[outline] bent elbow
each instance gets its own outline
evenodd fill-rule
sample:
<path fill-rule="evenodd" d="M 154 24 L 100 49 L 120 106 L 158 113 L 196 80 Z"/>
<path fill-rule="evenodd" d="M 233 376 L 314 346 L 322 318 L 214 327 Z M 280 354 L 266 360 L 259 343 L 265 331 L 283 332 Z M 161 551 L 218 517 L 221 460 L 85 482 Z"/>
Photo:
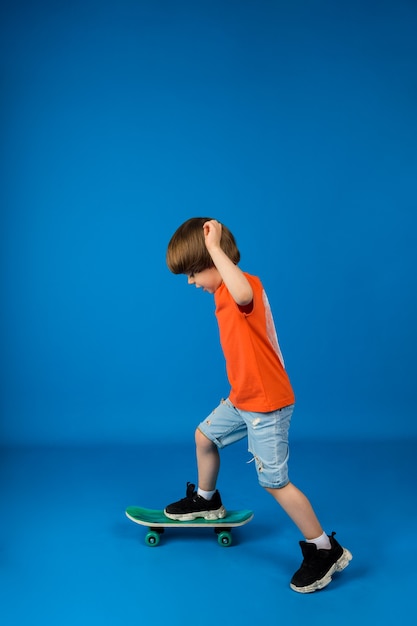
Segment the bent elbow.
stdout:
<path fill-rule="evenodd" d="M 235 298 L 235 300 L 238 305 L 239 306 L 243 307 L 249 305 L 253 300 L 253 292 L 251 288 L 249 289 L 243 290 L 239 293 L 237 298 Z"/>

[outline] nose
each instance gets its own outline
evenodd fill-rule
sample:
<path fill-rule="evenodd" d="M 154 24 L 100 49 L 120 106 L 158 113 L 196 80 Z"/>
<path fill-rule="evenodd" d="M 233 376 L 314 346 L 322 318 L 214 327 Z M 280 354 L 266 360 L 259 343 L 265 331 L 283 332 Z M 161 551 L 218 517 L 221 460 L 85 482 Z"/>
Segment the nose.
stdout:
<path fill-rule="evenodd" d="M 195 284 L 195 278 L 192 276 L 188 276 L 188 284 L 190 285 Z"/>

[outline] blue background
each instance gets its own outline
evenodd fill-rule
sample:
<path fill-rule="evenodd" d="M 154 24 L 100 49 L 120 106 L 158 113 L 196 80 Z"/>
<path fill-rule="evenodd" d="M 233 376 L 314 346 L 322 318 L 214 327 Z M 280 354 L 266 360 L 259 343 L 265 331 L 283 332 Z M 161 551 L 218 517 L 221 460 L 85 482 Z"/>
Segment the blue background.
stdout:
<path fill-rule="evenodd" d="M 179 224 L 192 215 L 210 215 L 224 222 L 234 232 L 242 253 L 241 268 L 262 278 L 271 302 L 282 348 L 299 403 L 293 425 L 293 437 L 344 438 L 416 436 L 417 258 L 415 239 L 417 198 L 417 139 L 416 4 L 407 0 L 378 2 L 168 1 L 18 1 L 1 3 L 2 140 L 1 157 L 1 435 L 2 444 L 140 442 L 163 439 L 181 441 L 192 436 L 193 427 L 228 391 L 211 298 L 188 287 L 184 278 L 171 276 L 165 265 L 166 243 Z"/>
<path fill-rule="evenodd" d="M 415 625 L 417 381 L 417 251 L 417 4 L 412 0 L 211 0 L 83 0 L 3 0 L 0 9 L 0 528 L 0 622 L 12 626 L 31 623 L 76 626 L 134 623 L 211 626 L 216 621 L 233 624 L 343 625 Z M 354 556 L 351 565 L 322 592 L 303 597 L 289 589 L 290 578 L 301 562 L 300 533 L 258 484 L 244 441 L 223 450 L 220 489 L 226 508 L 253 508 L 255 520 L 235 533 L 231 549 L 217 547 L 213 534 L 193 529 L 167 532 L 156 550 L 144 545 L 145 530 L 124 518 L 125 507 L 134 504 L 160 508 L 182 496 L 186 480 L 195 481 L 193 428 L 228 391 L 211 296 L 187 286 L 185 278 L 171 275 L 165 265 L 166 244 L 179 223 L 194 215 L 214 216 L 232 228 L 242 253 L 242 268 L 261 277 L 270 297 L 280 341 L 299 404 L 292 423 L 291 479 L 308 495 L 327 534 L 333 531 Z"/>

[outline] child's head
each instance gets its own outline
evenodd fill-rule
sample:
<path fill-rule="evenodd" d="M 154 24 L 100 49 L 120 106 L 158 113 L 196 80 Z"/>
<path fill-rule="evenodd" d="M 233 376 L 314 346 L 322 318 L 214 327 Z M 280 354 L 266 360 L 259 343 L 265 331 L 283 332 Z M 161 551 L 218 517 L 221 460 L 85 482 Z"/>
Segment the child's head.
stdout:
<path fill-rule="evenodd" d="M 203 225 L 213 218 L 190 218 L 178 228 L 172 237 L 168 245 L 166 259 L 168 267 L 173 274 L 192 274 L 201 272 L 214 266 L 212 259 L 206 248 Z M 222 249 L 231 260 L 236 264 L 240 261 L 240 254 L 233 235 L 223 224 L 220 244 Z"/>

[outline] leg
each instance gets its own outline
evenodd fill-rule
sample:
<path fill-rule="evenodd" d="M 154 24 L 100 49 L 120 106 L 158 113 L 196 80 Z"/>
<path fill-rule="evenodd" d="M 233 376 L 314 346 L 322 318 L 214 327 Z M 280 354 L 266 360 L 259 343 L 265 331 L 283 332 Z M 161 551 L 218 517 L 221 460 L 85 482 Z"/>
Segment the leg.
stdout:
<path fill-rule="evenodd" d="M 209 492 L 215 490 L 220 466 L 220 459 L 219 450 L 236 442 L 247 436 L 247 427 L 238 410 L 228 400 L 222 400 L 219 404 L 206 419 L 200 423 L 195 433 L 196 450 L 198 474 L 198 487 L 202 490 Z"/>
<path fill-rule="evenodd" d="M 299 543 L 305 560 L 291 579 L 291 589 L 301 593 L 309 593 L 325 587 L 332 579 L 333 573 L 343 570 L 349 563 L 352 557 L 349 551 L 342 547 L 334 538 L 334 533 L 330 536 L 325 534 L 309 501 L 304 494 L 288 480 L 288 460 L 289 456 L 288 433 L 293 407 L 290 406 L 269 414 L 251 415 L 247 423 L 251 451 L 254 456 L 260 484 L 274 497 L 302 533 L 306 540 Z M 277 486 L 272 488 L 268 484 Z"/>
<path fill-rule="evenodd" d="M 282 507 L 299 529 L 306 539 L 313 539 L 322 535 L 323 530 L 309 501 L 305 495 L 296 487 L 292 483 L 288 483 L 285 487 L 279 489 L 267 488 L 266 489 Z"/>
<path fill-rule="evenodd" d="M 195 484 L 187 483 L 186 497 L 179 501 L 167 506 L 164 513 L 173 520 L 188 521 L 203 517 L 208 520 L 221 519 L 226 516 L 226 511 L 222 504 L 221 497 L 216 489 L 216 485 L 220 466 L 220 460 L 219 449 L 236 441 L 246 435 L 246 426 L 237 411 L 229 401 L 223 400 L 207 419 L 201 423 L 195 433 L 198 479 L 199 490 L 195 491 Z M 205 494 L 200 492 L 214 492 L 211 498 Z"/>
<path fill-rule="evenodd" d="M 187 483 L 186 497 L 167 506 L 164 512 L 166 516 L 173 520 L 186 521 L 191 521 L 197 518 L 204 518 L 208 520 L 215 520 L 224 518 L 226 515 L 226 511 L 222 504 L 219 492 L 216 490 L 211 499 L 206 499 L 195 490 L 195 484 Z M 195 435 L 197 459 L 199 486 L 203 491 L 214 491 L 220 466 L 220 458 L 217 446 L 208 439 L 202 432 L 197 429 Z"/>
<path fill-rule="evenodd" d="M 206 491 L 213 491 L 216 487 L 217 479 L 220 467 L 220 456 L 217 446 L 198 429 L 197 429 L 195 433 L 196 452 L 198 472 L 198 487 Z"/>
<path fill-rule="evenodd" d="M 270 493 L 294 522 L 306 539 L 315 539 L 323 535 L 323 530 L 309 501 L 304 494 L 289 481 L 288 474 L 288 462 L 289 456 L 288 433 L 294 406 L 292 405 L 277 411 L 265 414 L 248 413 L 248 432 L 250 448 L 256 460 L 256 467 L 260 484 Z M 266 485 L 275 485 L 278 487 L 270 487 Z"/>
<path fill-rule="evenodd" d="M 265 488 L 283 508 L 307 540 L 301 541 L 300 545 L 304 559 L 300 567 L 292 577 L 290 585 L 293 590 L 302 593 L 310 593 L 323 588 L 331 582 L 333 573 L 341 571 L 347 567 L 352 557 L 351 553 L 340 545 L 334 537 L 334 533 L 328 537 L 329 543 L 329 548 L 320 549 L 313 543 L 308 541 L 320 537 L 324 533 L 309 501 L 304 494 L 289 482 L 285 487 L 278 489 Z"/>

